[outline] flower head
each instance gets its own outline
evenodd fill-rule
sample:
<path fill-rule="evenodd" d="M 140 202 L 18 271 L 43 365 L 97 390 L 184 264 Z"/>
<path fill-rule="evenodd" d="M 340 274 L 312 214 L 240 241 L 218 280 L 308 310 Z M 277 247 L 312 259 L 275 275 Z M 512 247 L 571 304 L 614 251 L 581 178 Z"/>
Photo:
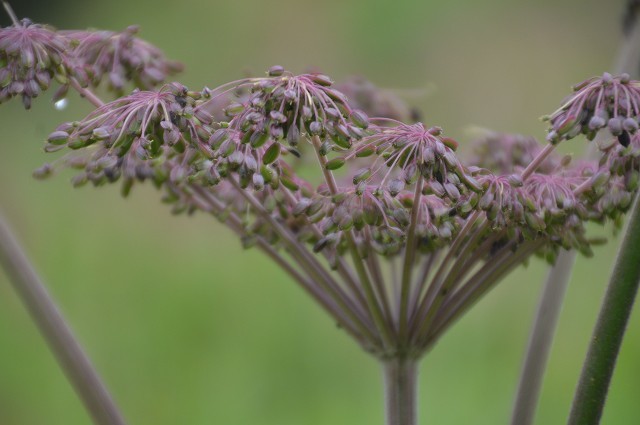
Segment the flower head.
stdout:
<path fill-rule="evenodd" d="M 220 173 L 237 172 L 242 180 L 272 181 L 271 175 L 283 177 L 281 155 L 300 156 L 303 148 L 298 146 L 301 140 L 317 137 L 325 141 L 324 149 L 327 153 L 334 145 L 339 149 L 348 149 L 353 141 L 363 137 L 369 121 L 365 114 L 352 108 L 343 94 L 331 88 L 332 81 L 327 76 L 320 74 L 305 74 L 296 76 L 275 65 L 270 69 L 267 77 L 243 80 L 209 91 L 210 100 L 201 108 L 207 108 L 216 115 L 209 106 L 216 103 L 219 98 L 238 88 L 250 90 L 237 102 L 225 104 L 224 111 L 228 119 L 212 136 L 210 142 Z M 254 176 L 259 172 L 262 177 Z"/>
<path fill-rule="evenodd" d="M 56 78 L 61 81 L 66 81 L 67 72 L 66 53 L 68 46 L 68 41 L 49 27 L 35 24 L 24 18 L 21 23 L 0 29 L 0 103 L 17 96 L 21 96 L 26 109 L 30 108 L 32 99 L 48 88 L 52 79 Z"/>
<path fill-rule="evenodd" d="M 373 181 L 385 188 L 392 194 L 397 193 L 407 185 L 415 184 L 420 176 L 436 190 L 441 187 L 446 195 L 453 199 L 459 199 L 461 191 L 469 189 L 480 191 L 479 185 L 461 163 L 455 153 L 457 142 L 442 135 L 442 129 L 438 127 L 425 128 L 422 122 L 410 125 L 400 123 L 393 127 L 378 127 L 376 132 L 359 141 L 347 158 L 363 157 L 375 154 L 376 158 L 371 166 L 361 172 L 362 176 L 354 177 L 355 185 L 361 180 Z"/>
<path fill-rule="evenodd" d="M 415 113 L 406 103 L 392 91 L 379 88 L 370 81 L 363 77 L 359 76 L 355 76 L 336 84 L 336 88 L 347 96 L 351 105 L 365 112 L 371 117 L 386 118 L 404 122 L 409 122 Z"/>
<path fill-rule="evenodd" d="M 117 180 L 122 174 L 129 180 L 152 177 L 159 182 L 167 178 L 177 182 L 187 178 L 192 163 L 213 155 L 207 142 L 211 132 L 211 117 L 197 108 L 201 95 L 197 92 L 191 92 L 176 82 L 163 87 L 160 91 L 135 91 L 129 95 L 100 107 L 79 122 L 65 123 L 49 135 L 45 150 L 50 152 L 59 150 L 65 147 L 79 152 L 68 159 L 66 164 L 86 170 L 76 179 L 79 184 L 88 180 L 95 184 Z M 162 165 L 165 161 L 180 158 L 168 169 Z M 195 148 L 187 151 L 186 146 Z"/>
<path fill-rule="evenodd" d="M 70 52 L 72 72 L 81 82 L 95 86 L 108 77 L 108 87 L 121 95 L 127 82 L 132 81 L 137 88 L 148 90 L 161 84 L 170 76 L 182 70 L 182 65 L 177 62 L 167 60 L 161 50 L 147 42 L 135 36 L 138 31 L 138 26 L 131 26 L 120 32 L 106 31 L 63 31 L 59 33 L 71 41 L 73 48 Z"/>
<path fill-rule="evenodd" d="M 531 163 L 536 156 L 541 152 L 542 146 L 535 138 L 518 134 L 512 134 L 493 132 L 487 132 L 486 134 L 473 142 L 473 155 L 468 162 L 474 166 L 488 169 L 495 173 L 504 174 L 510 174 L 521 170 Z M 558 155 L 551 155 L 538 167 L 537 171 L 544 173 L 550 172 L 558 167 L 560 159 Z"/>
<path fill-rule="evenodd" d="M 566 100 L 560 109 L 547 117 L 551 125 L 547 138 L 551 143 L 557 143 L 562 140 L 568 140 L 582 133 L 590 140 L 594 138 L 597 132 L 606 127 L 617 138 L 624 147 L 629 144 L 629 136 L 637 131 L 639 126 L 638 118 L 640 114 L 640 82 L 632 81 L 627 73 L 614 78 L 610 73 L 605 73 L 600 77 L 594 77 L 574 86 L 575 93 Z"/>

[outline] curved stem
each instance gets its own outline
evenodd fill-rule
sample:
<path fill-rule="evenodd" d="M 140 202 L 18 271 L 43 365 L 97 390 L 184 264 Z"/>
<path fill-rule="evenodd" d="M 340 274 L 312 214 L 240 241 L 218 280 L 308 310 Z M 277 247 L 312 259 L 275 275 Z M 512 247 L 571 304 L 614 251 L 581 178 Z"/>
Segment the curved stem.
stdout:
<path fill-rule="evenodd" d="M 124 419 L 97 372 L 82 348 L 37 274 L 1 216 L 0 217 L 0 263 L 8 275 L 13 286 L 25 305 L 35 323 L 44 337 L 68 379 L 96 425 L 125 425 Z"/>
<path fill-rule="evenodd" d="M 570 425 L 594 425 L 599 424 L 616 361 L 640 281 L 640 250 L 637 242 L 640 238 L 640 204 L 636 198 L 624 239 L 619 251 L 591 341 L 576 391 L 568 423 Z"/>

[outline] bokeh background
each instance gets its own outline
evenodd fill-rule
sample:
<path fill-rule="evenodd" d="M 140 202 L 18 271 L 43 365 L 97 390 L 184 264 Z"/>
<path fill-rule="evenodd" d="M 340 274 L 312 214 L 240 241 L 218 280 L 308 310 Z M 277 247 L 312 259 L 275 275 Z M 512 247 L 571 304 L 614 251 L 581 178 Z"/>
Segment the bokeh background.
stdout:
<path fill-rule="evenodd" d="M 220 224 L 203 215 L 173 217 L 150 187 L 137 187 L 129 199 L 122 200 L 116 187 L 72 189 L 65 174 L 46 182 L 33 181 L 31 171 L 51 159 L 40 150 L 46 135 L 60 122 L 79 118 L 91 109 L 80 99 L 71 95 L 69 108 L 57 112 L 46 96 L 25 113 L 18 100 L 2 106 L 0 114 L 0 209 L 8 218 L 133 425 L 192 425 L 383 424 L 383 408 L 379 366 L 356 347 L 287 277 L 257 252 L 243 251 L 235 237 Z M 624 2 L 597 0 L 479 1 L 287 0 L 200 0 L 24 1 L 13 1 L 17 14 L 65 28 L 121 29 L 133 23 L 142 25 L 141 36 L 164 48 L 169 57 L 183 62 L 188 70 L 178 78 L 190 87 L 214 86 L 279 63 L 296 72 L 314 65 L 338 80 L 353 74 L 364 74 L 376 84 L 410 94 L 408 101 L 422 110 L 426 123 L 441 125 L 464 145 L 473 126 L 544 136 L 545 125 L 537 118 L 555 109 L 573 83 L 611 68 L 620 39 L 619 24 Z M 421 364 L 420 399 L 421 424 L 507 424 L 528 332 L 546 268 L 535 261 L 510 276 L 447 334 Z M 0 272 L 0 425 L 73 425 L 91 423 L 5 277 Z M 615 238 L 606 246 L 596 250 L 596 259 L 579 258 L 564 307 L 543 390 L 537 424 L 560 424 L 566 420 L 573 392 L 618 242 Z M 640 314 L 633 313 L 602 424 L 637 424 L 640 419 Z M 576 139 L 565 148 L 580 154 L 585 144 Z"/>

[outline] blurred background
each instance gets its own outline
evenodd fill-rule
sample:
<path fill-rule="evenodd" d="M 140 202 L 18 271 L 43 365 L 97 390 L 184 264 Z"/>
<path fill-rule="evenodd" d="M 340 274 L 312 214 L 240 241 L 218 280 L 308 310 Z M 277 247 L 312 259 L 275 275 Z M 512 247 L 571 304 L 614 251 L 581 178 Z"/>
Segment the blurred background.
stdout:
<path fill-rule="evenodd" d="M 205 215 L 173 217 L 151 187 L 136 187 L 131 197 L 123 201 L 117 187 L 71 189 L 67 173 L 45 182 L 32 180 L 31 171 L 52 158 L 41 151 L 42 141 L 61 122 L 80 118 L 91 109 L 75 95 L 66 110 L 57 111 L 45 95 L 26 113 L 18 100 L 2 106 L 0 117 L 0 209 L 8 218 L 132 425 L 208 424 L 269 425 L 383 424 L 381 376 L 376 362 L 365 354 L 318 309 L 288 277 L 257 252 L 243 251 L 238 240 L 220 224 Z M 13 1 L 17 14 L 64 28 L 122 29 L 131 24 L 141 24 L 140 36 L 162 47 L 169 58 L 184 62 L 187 71 L 177 78 L 190 87 L 214 86 L 280 64 L 296 73 L 315 66 L 338 80 L 361 73 L 378 85 L 412 94 L 407 101 L 421 109 L 426 123 L 440 125 L 463 145 L 471 139 L 469 128 L 477 126 L 544 137 L 545 127 L 537 118 L 554 110 L 573 84 L 611 68 L 619 42 L 623 0 L 453 1 L 307 0 L 166 1 L 136 0 L 35 2 Z M 422 424 L 507 424 L 529 328 L 546 268 L 534 260 L 528 267 L 519 269 L 464 317 L 423 360 L 420 379 L 420 415 Z M 0 425 L 65 425 L 91 423 L 5 277 L 0 272 Z M 537 424 L 564 423 L 618 242 L 616 238 L 596 251 L 595 259 L 579 258 L 562 315 L 543 389 Z M 611 389 L 602 424 L 637 424 L 640 416 L 640 313 L 633 313 Z M 585 142 L 576 139 L 565 148 L 580 155 Z"/>

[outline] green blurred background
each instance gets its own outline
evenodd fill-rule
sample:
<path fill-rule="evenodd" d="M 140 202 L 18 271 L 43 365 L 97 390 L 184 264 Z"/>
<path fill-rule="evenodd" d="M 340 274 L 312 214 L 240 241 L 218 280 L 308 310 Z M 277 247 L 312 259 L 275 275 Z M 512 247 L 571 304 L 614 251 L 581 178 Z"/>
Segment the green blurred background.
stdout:
<path fill-rule="evenodd" d="M 282 273 L 257 252 L 244 252 L 233 234 L 207 216 L 173 217 L 150 187 L 137 188 L 128 200 L 121 199 L 117 187 L 71 189 L 67 173 L 44 183 L 32 180 L 31 171 L 52 158 L 41 152 L 42 140 L 60 122 L 80 118 L 91 109 L 75 96 L 69 108 L 57 112 L 46 97 L 35 102 L 32 111 L 25 112 L 18 101 L 3 105 L 0 115 L 0 209 L 9 219 L 130 421 L 137 425 L 209 424 L 308 425 L 384 423 L 379 368 Z M 94 27 L 119 30 L 134 22 L 142 26 L 141 36 L 164 48 L 169 57 L 183 62 L 188 70 L 178 79 L 191 87 L 214 86 L 279 63 L 296 72 L 313 65 L 337 79 L 362 73 L 380 86 L 410 91 L 433 85 L 437 89 L 428 96 L 410 98 L 429 124 L 436 123 L 464 144 L 469 138 L 470 125 L 544 136 L 545 125 L 537 117 L 554 110 L 574 82 L 610 69 L 619 43 L 619 20 L 624 1 L 580 0 L 523 2 L 502 0 L 396 1 L 367 0 L 339 1 L 184 0 L 179 2 L 117 0 L 94 2 L 15 2 L 17 13 L 64 28 Z M 420 424 L 507 424 L 528 330 L 546 268 L 536 261 L 515 273 L 463 318 L 423 361 L 420 379 Z M 70 425 L 91 423 L 5 277 L 0 272 L 0 425 Z M 561 424 L 565 420 L 618 241 L 596 250 L 596 259 L 579 258 L 562 316 L 545 381 L 537 424 Z M 603 424 L 637 424 L 640 420 L 640 316 L 636 310 L 630 323 L 603 420 Z M 581 153 L 585 143 L 575 140 L 566 149 Z"/>

